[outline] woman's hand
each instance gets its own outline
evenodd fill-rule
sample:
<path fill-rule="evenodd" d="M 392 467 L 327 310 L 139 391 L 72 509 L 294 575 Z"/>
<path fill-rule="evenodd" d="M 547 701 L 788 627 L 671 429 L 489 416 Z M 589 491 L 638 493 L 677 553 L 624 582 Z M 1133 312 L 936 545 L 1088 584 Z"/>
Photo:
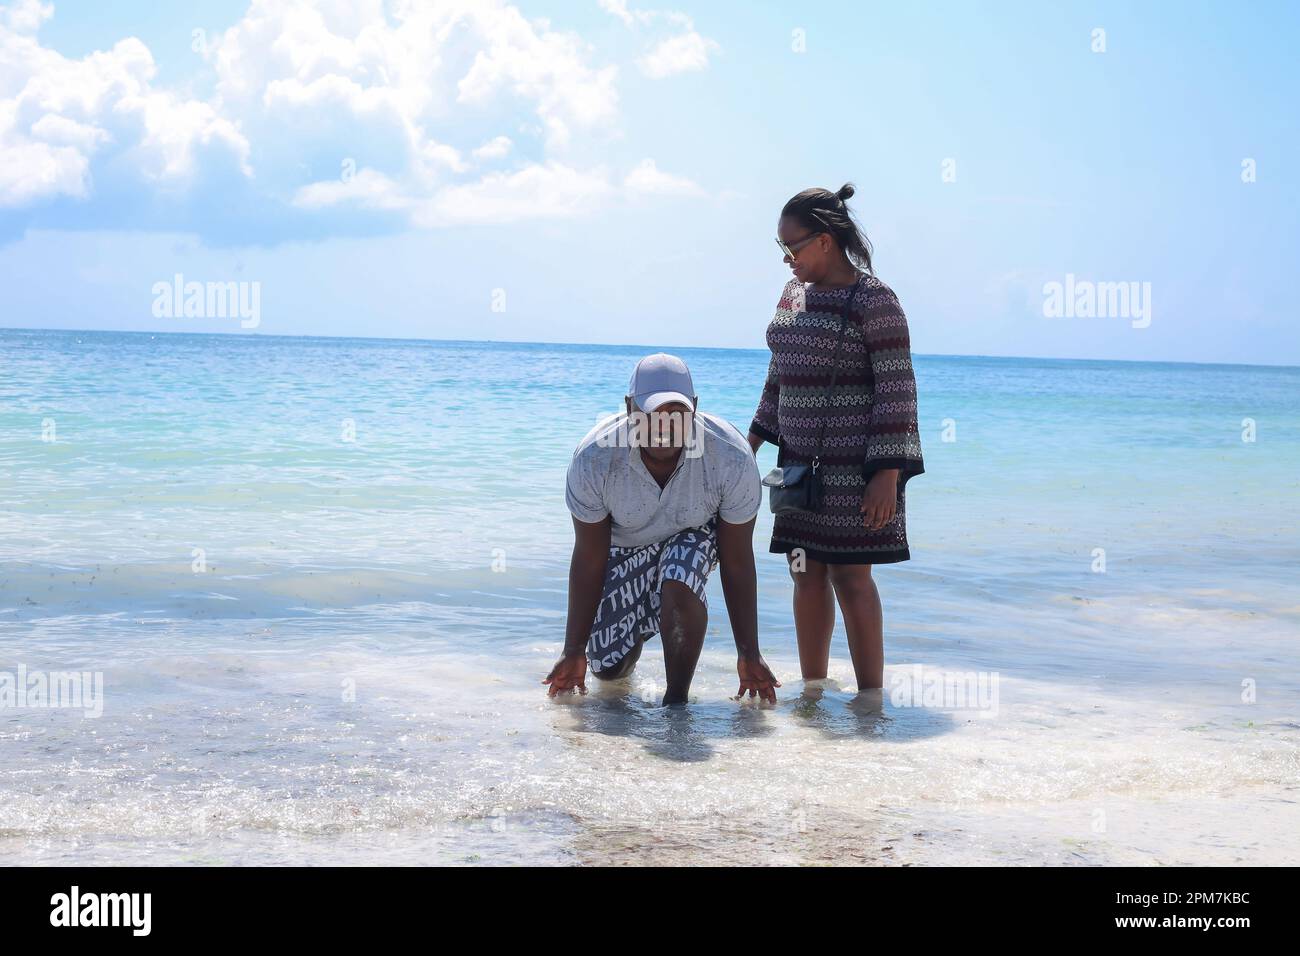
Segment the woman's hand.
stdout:
<path fill-rule="evenodd" d="M 896 515 L 898 469 L 881 469 L 873 474 L 864 491 L 860 510 L 864 517 L 864 526 L 873 531 L 879 530 L 891 522 Z"/>

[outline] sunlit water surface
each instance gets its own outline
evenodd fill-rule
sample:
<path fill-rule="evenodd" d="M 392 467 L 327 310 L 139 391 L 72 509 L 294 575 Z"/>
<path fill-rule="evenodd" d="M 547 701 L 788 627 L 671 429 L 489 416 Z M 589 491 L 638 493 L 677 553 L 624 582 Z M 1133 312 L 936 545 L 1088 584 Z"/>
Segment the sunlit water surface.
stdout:
<path fill-rule="evenodd" d="M 771 517 L 761 514 L 757 536 L 762 646 L 785 685 L 776 708 L 736 702 L 731 634 L 715 579 L 709 636 L 687 710 L 659 709 L 663 670 L 656 641 L 629 682 L 564 702 L 548 702 L 539 683 L 560 648 L 571 531 L 561 492 L 571 448 L 601 413 L 616 409 L 639 349 L 253 337 L 0 331 L 0 670 L 103 672 L 104 711 L 0 707 L 0 843 L 6 863 L 1007 863 L 1300 863 L 1300 369 L 918 357 L 926 474 L 908 486 L 912 562 L 876 571 L 886 608 L 888 677 L 883 699 L 857 694 L 841 632 L 826 685 L 800 684 L 783 559 L 765 552 Z M 746 426 L 767 364 L 762 352 L 685 349 L 704 407 Z M 890 690 L 919 665 L 925 673 L 976 673 L 997 681 L 996 707 L 903 707 Z"/>

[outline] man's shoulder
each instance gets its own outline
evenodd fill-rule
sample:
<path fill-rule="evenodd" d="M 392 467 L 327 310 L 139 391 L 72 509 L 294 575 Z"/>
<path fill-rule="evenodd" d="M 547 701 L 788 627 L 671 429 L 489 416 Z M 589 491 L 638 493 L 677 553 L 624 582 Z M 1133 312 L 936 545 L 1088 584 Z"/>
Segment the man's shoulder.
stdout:
<path fill-rule="evenodd" d="M 591 462 L 608 459 L 620 444 L 620 434 L 626 430 L 627 418 L 626 413 L 615 413 L 601 420 L 580 440 L 575 449 L 573 458 Z"/>
<path fill-rule="evenodd" d="M 706 412 L 698 412 L 696 418 L 702 427 L 701 431 L 706 451 L 726 461 L 747 461 L 753 459 L 753 454 L 747 440 L 734 425 L 719 416 Z"/>

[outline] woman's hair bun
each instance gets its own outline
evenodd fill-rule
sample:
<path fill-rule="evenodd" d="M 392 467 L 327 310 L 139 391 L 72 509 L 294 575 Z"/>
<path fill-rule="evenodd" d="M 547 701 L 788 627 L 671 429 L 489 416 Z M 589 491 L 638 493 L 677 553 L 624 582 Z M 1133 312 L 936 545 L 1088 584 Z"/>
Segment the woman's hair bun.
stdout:
<path fill-rule="evenodd" d="M 846 183 L 837 190 L 835 194 L 841 202 L 845 202 L 855 194 L 855 189 L 852 183 Z"/>

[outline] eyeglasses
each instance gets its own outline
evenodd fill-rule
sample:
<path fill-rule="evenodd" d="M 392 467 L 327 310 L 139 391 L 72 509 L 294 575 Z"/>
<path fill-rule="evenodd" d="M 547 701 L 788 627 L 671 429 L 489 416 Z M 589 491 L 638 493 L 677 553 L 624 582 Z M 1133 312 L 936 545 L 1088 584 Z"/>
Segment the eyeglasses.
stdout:
<path fill-rule="evenodd" d="M 814 232 L 797 241 L 792 245 L 786 243 L 778 237 L 775 241 L 781 250 L 784 257 L 788 257 L 792 262 L 796 257 L 798 252 L 823 232 Z"/>

